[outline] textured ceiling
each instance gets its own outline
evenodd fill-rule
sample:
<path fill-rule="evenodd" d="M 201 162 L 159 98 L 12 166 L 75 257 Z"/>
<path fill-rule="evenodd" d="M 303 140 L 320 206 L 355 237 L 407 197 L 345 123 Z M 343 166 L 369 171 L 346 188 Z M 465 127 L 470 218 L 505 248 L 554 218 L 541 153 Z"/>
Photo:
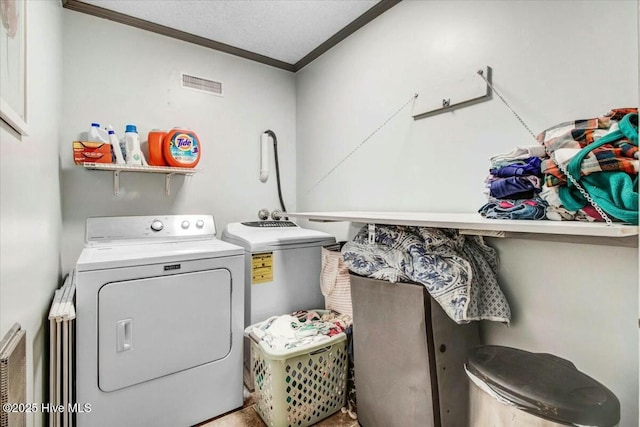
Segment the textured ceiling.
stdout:
<path fill-rule="evenodd" d="M 81 2 L 97 6 L 154 23 L 279 60 L 290 64 L 294 64 L 375 5 L 380 0 L 81 0 Z"/>

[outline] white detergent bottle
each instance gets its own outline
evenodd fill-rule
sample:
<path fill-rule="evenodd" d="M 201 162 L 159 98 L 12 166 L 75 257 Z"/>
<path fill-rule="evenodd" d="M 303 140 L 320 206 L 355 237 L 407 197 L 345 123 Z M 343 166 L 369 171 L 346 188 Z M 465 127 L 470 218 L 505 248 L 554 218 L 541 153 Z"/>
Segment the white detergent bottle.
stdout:
<path fill-rule="evenodd" d="M 136 126 L 130 124 L 126 125 L 125 136 L 126 160 L 126 164 L 136 166 L 146 165 L 146 161 L 143 156 L 140 146 L 139 136 L 137 130 Z"/>
<path fill-rule="evenodd" d="M 120 143 L 111 125 L 108 125 L 108 131 L 109 141 L 112 147 L 113 152 L 115 157 L 115 163 L 119 165 L 124 165 L 125 163 Z"/>
<path fill-rule="evenodd" d="M 100 129 L 100 124 L 93 122 L 90 129 L 88 133 L 88 142 L 97 142 L 108 143 L 108 135 L 105 134 L 104 130 Z"/>

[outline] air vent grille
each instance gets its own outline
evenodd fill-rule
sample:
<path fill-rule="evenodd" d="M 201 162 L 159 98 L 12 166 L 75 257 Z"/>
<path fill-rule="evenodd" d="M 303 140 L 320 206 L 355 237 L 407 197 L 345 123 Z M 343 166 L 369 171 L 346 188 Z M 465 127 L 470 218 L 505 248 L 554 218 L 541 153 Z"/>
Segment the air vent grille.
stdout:
<path fill-rule="evenodd" d="M 221 82 L 216 81 L 203 78 L 183 73 L 181 83 L 182 87 L 196 90 L 214 95 L 223 96 L 223 86 Z"/>
<path fill-rule="evenodd" d="M 0 343 L 0 402 L 3 408 L 7 405 L 25 404 L 26 400 L 26 338 L 25 331 L 21 329 L 20 325 L 16 323 L 7 333 Z M 24 427 L 26 424 L 26 411 L 16 411 L 0 410 L 0 427 Z"/>

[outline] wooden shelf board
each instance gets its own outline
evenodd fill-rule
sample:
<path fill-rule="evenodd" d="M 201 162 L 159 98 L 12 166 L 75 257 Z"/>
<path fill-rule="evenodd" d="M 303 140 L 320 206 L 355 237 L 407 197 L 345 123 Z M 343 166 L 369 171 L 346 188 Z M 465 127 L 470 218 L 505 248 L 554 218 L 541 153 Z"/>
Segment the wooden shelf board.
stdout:
<path fill-rule="evenodd" d="M 83 163 L 83 165 L 86 169 L 111 171 L 132 172 L 175 174 L 192 175 L 200 170 L 197 169 L 189 168 L 168 167 L 158 166 L 142 166 L 120 165 L 109 163 Z"/>
<path fill-rule="evenodd" d="M 575 221 L 523 220 L 501 220 L 487 219 L 476 213 L 430 213 L 408 212 L 372 212 L 350 211 L 337 211 L 335 212 L 287 212 L 288 216 L 306 219 L 313 221 L 348 221 L 352 222 L 415 226 L 441 228 L 451 228 L 484 232 L 529 233 L 551 235 L 585 236 L 594 237 L 611 237 L 616 238 L 634 236 L 638 236 L 638 226 L 616 223 L 610 226 L 603 223 L 592 223 Z"/>

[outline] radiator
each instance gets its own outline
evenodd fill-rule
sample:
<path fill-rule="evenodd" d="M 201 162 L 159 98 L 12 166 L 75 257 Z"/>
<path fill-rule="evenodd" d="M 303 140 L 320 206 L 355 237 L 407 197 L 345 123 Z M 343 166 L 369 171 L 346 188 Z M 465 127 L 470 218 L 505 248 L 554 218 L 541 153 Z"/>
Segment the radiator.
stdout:
<path fill-rule="evenodd" d="M 11 410 L 5 411 L 5 405 L 24 405 L 26 401 L 26 332 L 22 330 L 20 325 L 16 323 L 7 333 L 0 343 L 0 409 L 0 427 L 24 427 L 26 424 L 26 412 L 18 406 Z"/>
<path fill-rule="evenodd" d="M 55 292 L 48 318 L 50 323 L 50 353 L 49 402 L 50 408 L 58 408 L 54 410 L 49 409 L 49 427 L 74 427 L 75 419 L 72 409 L 75 401 L 74 382 L 74 362 L 75 310 L 74 302 L 75 292 L 75 274 L 73 270 L 67 277 L 62 287 Z"/>

